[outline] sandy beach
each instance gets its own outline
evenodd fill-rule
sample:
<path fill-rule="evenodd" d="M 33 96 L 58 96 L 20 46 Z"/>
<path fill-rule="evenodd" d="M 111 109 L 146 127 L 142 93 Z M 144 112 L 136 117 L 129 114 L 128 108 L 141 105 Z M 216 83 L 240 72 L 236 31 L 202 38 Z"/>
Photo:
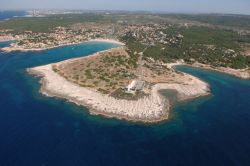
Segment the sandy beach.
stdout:
<path fill-rule="evenodd" d="M 8 52 L 17 51 L 25 52 L 32 51 L 40 51 L 56 48 L 67 46 L 80 44 L 90 42 L 101 42 L 117 44 L 122 46 L 125 45 L 125 44 L 117 40 L 111 39 L 105 39 L 99 38 L 101 39 L 94 39 L 81 42 L 75 43 L 71 43 L 63 44 L 56 46 L 40 48 L 31 48 L 27 49 L 22 47 L 18 47 L 14 46 L 16 47 L 11 46 L 2 48 L 2 51 Z M 6 41 L 8 41 L 7 39 Z"/>
<path fill-rule="evenodd" d="M 41 93 L 47 96 L 56 97 L 62 98 L 82 106 L 88 107 L 91 114 L 103 115 L 107 117 L 113 117 L 119 119 L 125 119 L 130 121 L 152 123 L 158 122 L 169 118 L 169 113 L 171 106 L 169 100 L 165 97 L 164 97 L 158 92 L 161 90 L 169 89 L 177 91 L 177 98 L 180 100 L 185 100 L 201 96 L 208 95 L 210 91 L 208 84 L 202 81 L 197 78 L 187 74 L 184 74 L 182 78 L 182 83 L 162 83 L 156 84 L 151 87 L 151 91 L 149 95 L 141 98 L 137 100 L 133 100 L 117 99 L 108 95 L 106 95 L 89 88 L 82 87 L 67 80 L 52 70 L 52 64 L 48 64 L 50 65 L 41 66 L 29 69 L 26 70 L 31 74 L 41 77 Z M 98 56 L 98 53 L 95 54 L 90 56 Z M 66 63 L 64 61 L 58 63 Z"/>
<path fill-rule="evenodd" d="M 125 44 L 117 40 L 111 39 L 106 39 L 101 38 L 97 39 L 89 40 L 89 42 L 93 41 L 98 42 L 103 42 L 117 44 L 122 46 L 126 45 Z"/>

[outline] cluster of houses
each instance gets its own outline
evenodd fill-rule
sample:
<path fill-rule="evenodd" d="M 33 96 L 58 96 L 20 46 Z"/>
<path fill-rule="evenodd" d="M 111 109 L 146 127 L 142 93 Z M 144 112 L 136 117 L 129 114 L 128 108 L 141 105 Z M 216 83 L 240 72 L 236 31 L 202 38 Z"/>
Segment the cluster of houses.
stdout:
<path fill-rule="evenodd" d="M 118 33 L 118 36 L 123 36 L 124 34 L 131 35 L 138 41 L 143 44 L 155 45 L 156 43 L 167 44 L 175 44 L 181 42 L 184 36 L 178 33 L 169 34 L 166 30 L 172 26 L 169 24 L 131 24 L 133 25 L 128 25 L 122 26 L 120 31 L 116 32 Z"/>

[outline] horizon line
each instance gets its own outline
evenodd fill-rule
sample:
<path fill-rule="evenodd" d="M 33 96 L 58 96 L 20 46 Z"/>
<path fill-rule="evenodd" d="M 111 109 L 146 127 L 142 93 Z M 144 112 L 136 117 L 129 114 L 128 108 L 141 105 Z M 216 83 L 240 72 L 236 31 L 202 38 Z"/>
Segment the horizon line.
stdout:
<path fill-rule="evenodd" d="M 137 13 L 141 13 L 158 14 L 184 14 L 197 15 L 201 14 L 214 15 L 241 15 L 250 16 L 250 14 L 242 13 L 221 12 L 201 12 L 183 11 L 174 11 L 176 12 L 171 11 L 153 10 L 140 10 L 116 9 L 65 9 L 47 8 L 35 8 L 17 9 L 12 8 L 6 9 L 1 9 L 0 7 L 0 12 L 7 11 L 26 11 L 26 12 L 34 10 L 43 11 L 80 11 L 85 12 L 83 11 L 94 12 L 120 12 Z"/>

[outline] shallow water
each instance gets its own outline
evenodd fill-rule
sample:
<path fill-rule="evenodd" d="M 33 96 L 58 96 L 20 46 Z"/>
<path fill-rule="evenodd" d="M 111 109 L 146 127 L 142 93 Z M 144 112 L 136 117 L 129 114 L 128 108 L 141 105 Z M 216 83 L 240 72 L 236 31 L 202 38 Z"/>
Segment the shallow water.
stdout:
<path fill-rule="evenodd" d="M 51 98 L 42 96 L 38 91 L 40 87 L 38 78 L 34 78 L 25 72 L 25 68 L 56 62 L 70 58 L 84 56 L 102 50 L 118 46 L 106 43 L 91 42 L 74 46 L 70 46 L 39 52 L 30 52 L 0 53 L 0 134 L 0 165 L 6 166 L 65 165 L 171 165 L 248 165 L 250 161 L 250 81 L 242 80 L 219 73 L 186 67 L 177 67 L 177 69 L 197 76 L 211 85 L 212 95 L 186 102 L 178 103 L 171 112 L 171 119 L 155 125 L 138 124 L 112 119 L 107 119 L 100 116 L 91 116 L 86 109 L 60 99 Z"/>

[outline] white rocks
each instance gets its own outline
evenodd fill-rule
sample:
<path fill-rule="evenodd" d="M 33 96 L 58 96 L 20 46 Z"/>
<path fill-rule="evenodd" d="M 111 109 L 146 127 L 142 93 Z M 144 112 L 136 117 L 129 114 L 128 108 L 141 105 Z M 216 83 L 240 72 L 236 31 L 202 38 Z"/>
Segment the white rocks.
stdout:
<path fill-rule="evenodd" d="M 33 74 L 42 76 L 42 85 L 41 92 L 49 96 L 55 96 L 67 99 L 79 105 L 86 106 L 90 108 L 90 112 L 94 114 L 99 114 L 111 117 L 122 118 L 129 120 L 135 121 L 150 122 L 157 122 L 168 118 L 169 114 L 170 105 L 168 100 L 162 96 L 158 91 L 162 89 L 172 89 L 177 91 L 179 95 L 178 96 L 183 99 L 195 97 L 208 94 L 209 89 L 207 84 L 194 77 L 190 76 L 192 79 L 192 81 L 186 80 L 185 84 L 167 84 L 165 83 L 153 85 L 150 95 L 137 100 L 120 100 L 100 93 L 93 90 L 78 86 L 78 85 L 70 82 L 56 73 L 52 69 L 52 64 L 44 66 L 37 67 L 27 70 Z"/>

